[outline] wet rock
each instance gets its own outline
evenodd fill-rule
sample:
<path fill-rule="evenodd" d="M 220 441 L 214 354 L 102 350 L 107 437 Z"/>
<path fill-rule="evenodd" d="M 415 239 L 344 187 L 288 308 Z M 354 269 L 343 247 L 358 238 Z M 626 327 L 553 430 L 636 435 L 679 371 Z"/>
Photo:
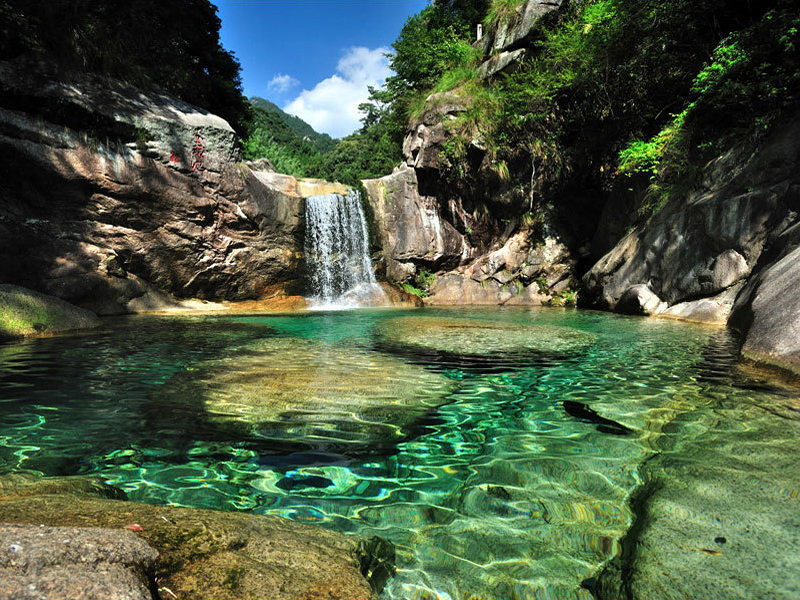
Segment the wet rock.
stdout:
<path fill-rule="evenodd" d="M 18 480 L 5 483 L 0 501 L 0 512 L 6 522 L 65 527 L 98 527 L 115 529 L 128 540 L 136 535 L 159 553 L 153 576 L 157 579 L 161 597 L 241 599 L 275 598 L 281 600 L 294 600 L 300 598 L 373 599 L 393 567 L 393 548 L 384 541 L 367 540 L 276 517 L 140 504 L 91 496 L 82 484 L 76 490 L 58 489 L 44 480 Z M 123 529 L 133 522 L 142 528 L 137 535 Z M 81 557 L 88 557 L 87 553 L 76 549 Z M 374 591 L 367 578 L 376 583 Z M 60 585 L 68 586 L 70 582 L 61 580 Z M 91 597 L 86 593 L 75 597 Z M 114 553 L 122 552 L 114 546 Z"/>
<path fill-rule="evenodd" d="M 74 330 L 95 328 L 101 323 L 94 313 L 77 307 L 57 298 L 14 285 L 0 284 L 0 338 L 19 336 L 57 333 Z"/>
<path fill-rule="evenodd" d="M 122 529 L 112 529 L 0 524 L 0 597 L 35 600 L 51 598 L 75 599 L 148 600 L 152 598 L 149 587 L 155 568 L 157 552 L 133 533 Z"/>

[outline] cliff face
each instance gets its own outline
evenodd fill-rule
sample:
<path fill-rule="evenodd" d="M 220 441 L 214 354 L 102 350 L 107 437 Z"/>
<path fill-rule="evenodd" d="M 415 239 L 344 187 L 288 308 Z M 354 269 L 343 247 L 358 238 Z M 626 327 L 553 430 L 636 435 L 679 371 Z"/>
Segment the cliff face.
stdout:
<path fill-rule="evenodd" d="M 747 141 L 705 166 L 701 185 L 687 196 L 674 198 L 648 222 L 629 233 L 584 276 L 584 302 L 589 306 L 638 314 L 656 314 L 695 321 L 727 324 L 743 333 L 743 353 L 748 357 L 774 363 L 800 371 L 800 304 L 794 291 L 800 283 L 800 174 L 796 171 L 800 155 L 800 118 L 793 119 L 754 150 Z"/>
<path fill-rule="evenodd" d="M 0 281 L 25 286 L 106 315 L 157 308 L 188 297 L 222 300 L 262 298 L 297 286 L 303 238 L 303 192 L 296 180 L 269 173 L 269 164 L 241 164 L 236 134 L 223 119 L 170 97 L 86 77 L 63 79 L 52 65 L 17 61 L 0 64 Z"/>

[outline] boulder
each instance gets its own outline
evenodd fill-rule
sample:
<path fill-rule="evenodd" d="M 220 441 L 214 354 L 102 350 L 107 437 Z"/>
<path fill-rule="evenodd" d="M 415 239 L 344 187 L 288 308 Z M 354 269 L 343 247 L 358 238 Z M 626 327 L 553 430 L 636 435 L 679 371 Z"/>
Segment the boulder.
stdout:
<path fill-rule="evenodd" d="M 507 18 L 501 19 L 494 31 L 489 31 L 477 44 L 485 55 L 517 49 L 533 41 L 537 33 L 537 25 L 539 20 L 546 15 L 560 9 L 562 5 L 568 2 L 565 0 L 529 0 L 515 8 L 515 14 Z"/>
<path fill-rule="evenodd" d="M 44 600 L 50 598 L 75 599 L 152 600 L 149 584 L 154 572 L 158 552 L 130 531 L 119 529 L 64 527 L 4 524 L 0 522 L 0 598 L 13 598 L 31 600 Z"/>
<path fill-rule="evenodd" d="M 426 265 L 430 268 L 458 265 L 471 252 L 465 239 L 449 222 L 440 216 L 438 204 L 435 198 L 420 195 L 415 169 L 399 168 L 395 173 L 382 178 L 362 181 L 369 205 L 373 214 L 377 237 L 386 259 L 387 276 L 391 279 L 401 281 L 414 274 L 418 265 Z"/>
<path fill-rule="evenodd" d="M 725 325 L 729 319 L 735 299 L 742 288 L 743 283 L 732 287 L 716 296 L 676 304 L 660 312 L 658 316 L 691 322 L 715 325 Z"/>
<path fill-rule="evenodd" d="M 639 284 L 630 287 L 624 292 L 615 306 L 614 310 L 619 313 L 635 315 L 652 315 L 660 313 L 666 308 L 666 304 L 645 284 Z"/>
<path fill-rule="evenodd" d="M 14 285 L 0 284 L 0 338 L 29 335 L 61 333 L 67 331 L 99 327 L 100 321 L 94 313 L 77 307 L 55 297 L 42 294 Z"/>
<path fill-rule="evenodd" d="M 489 79 L 501 73 L 505 73 L 513 71 L 524 59 L 526 55 L 526 50 L 521 48 L 510 52 L 501 52 L 493 56 L 484 62 L 478 67 L 476 75 L 479 80 Z"/>
<path fill-rule="evenodd" d="M 740 330 L 744 338 L 742 353 L 746 358 L 775 365 L 800 374 L 800 303 L 797 298 L 800 287 L 800 247 L 796 247 L 770 265 L 748 283 L 734 306 L 731 325 Z"/>

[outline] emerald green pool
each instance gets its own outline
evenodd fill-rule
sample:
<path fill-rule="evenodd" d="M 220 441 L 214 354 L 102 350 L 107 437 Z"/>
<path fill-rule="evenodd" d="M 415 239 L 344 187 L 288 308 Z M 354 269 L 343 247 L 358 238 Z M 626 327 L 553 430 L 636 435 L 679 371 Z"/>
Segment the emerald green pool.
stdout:
<path fill-rule="evenodd" d="M 686 464 L 714 460 L 715 451 L 747 477 L 763 480 L 768 513 L 772 484 L 776 501 L 796 502 L 800 478 L 796 394 L 746 377 L 736 368 L 735 341 L 727 331 L 660 320 L 546 308 L 460 309 L 389 309 L 283 315 L 137 316 L 112 320 L 99 332 L 0 344 L 0 473 L 31 472 L 47 476 L 98 475 L 136 501 L 278 515 L 351 533 L 382 536 L 397 545 L 398 571 L 380 597 L 409 599 L 524 598 L 592 598 L 580 584 L 620 550 L 620 541 L 633 521 L 628 498 L 644 483 L 642 465 L 653 457 L 669 458 L 661 470 L 675 480 Z M 772 480 L 754 454 L 768 458 L 773 441 L 781 450 L 780 481 Z M 797 571 L 790 567 L 782 589 L 797 589 Z M 798 534 L 790 523 L 780 534 L 794 545 Z"/>

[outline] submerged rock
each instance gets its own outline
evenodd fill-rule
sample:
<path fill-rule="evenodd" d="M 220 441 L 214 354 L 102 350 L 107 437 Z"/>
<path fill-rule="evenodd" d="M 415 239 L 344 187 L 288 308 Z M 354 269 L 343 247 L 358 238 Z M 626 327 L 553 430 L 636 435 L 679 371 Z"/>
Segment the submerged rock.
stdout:
<path fill-rule="evenodd" d="M 375 594 L 368 580 L 379 590 L 393 570 L 394 553 L 392 547 L 382 540 L 367 540 L 276 517 L 174 507 L 154 506 L 109 499 L 89 493 L 93 486 L 80 477 L 56 480 L 4 479 L 0 499 L 0 513 L 5 522 L 66 527 L 102 527 L 116 530 L 79 530 L 75 539 L 87 541 L 82 547 L 65 549 L 61 536 L 49 538 L 37 546 L 44 557 L 63 555 L 92 566 L 95 555 L 111 563 L 144 565 L 152 587 L 159 587 L 160 597 L 240 599 L 272 598 L 286 600 L 303 598 L 372 599 Z M 72 573 L 64 569 L 52 578 L 53 593 L 39 596 L 11 594 L 2 597 L 151 598 L 150 594 L 113 595 L 111 589 L 99 590 L 89 582 L 71 581 Z M 147 544 L 130 539 L 134 534 L 123 529 L 135 523 L 137 536 Z M 87 545 L 93 534 L 105 544 L 92 549 Z M 75 595 L 59 595 L 58 589 L 75 591 Z M 155 555 L 148 545 L 159 552 L 158 561 L 152 565 Z M 0 540 L 7 540 L 5 530 L 0 528 Z M 8 559 L 0 559 L 0 569 L 8 563 Z"/>
<path fill-rule="evenodd" d="M 246 432 L 271 439 L 313 445 L 318 449 L 342 449 L 391 444 L 409 434 L 409 428 L 431 409 L 444 403 L 457 384 L 436 373 L 391 357 L 347 347 L 299 338 L 270 338 L 248 346 L 249 353 L 204 363 L 197 369 L 197 375 L 176 378 L 163 389 L 163 394 L 172 398 L 179 396 L 193 402 L 201 399 L 210 419 L 225 424 L 241 424 Z"/>
<path fill-rule="evenodd" d="M 730 599 L 755 597 L 788 600 L 800 596 L 800 513 L 797 509 L 797 465 L 800 458 L 796 442 L 800 432 L 796 389 L 783 399 L 771 397 L 768 406 L 761 406 L 753 391 L 730 388 L 724 405 L 714 411 L 695 411 L 690 422 L 673 421 L 667 431 L 669 437 L 658 445 L 665 449 L 645 462 L 640 469 L 641 487 L 630 502 L 636 518 L 623 543 L 623 550 L 599 576 L 597 598 Z"/>
<path fill-rule="evenodd" d="M 471 319 L 418 317 L 411 316 L 390 319 L 381 324 L 379 335 L 385 343 L 404 348 L 442 352 L 457 355 L 492 355 L 523 352 L 558 353 L 577 351 L 593 343 L 594 337 L 589 333 L 571 328 L 548 325 L 509 323 Z"/>
<path fill-rule="evenodd" d="M 101 323 L 95 314 L 87 310 L 79 308 L 55 297 L 42 294 L 19 286 L 3 284 L 0 288 L 0 338 L 30 335 L 59 333 L 66 331 L 97 327 Z"/>

